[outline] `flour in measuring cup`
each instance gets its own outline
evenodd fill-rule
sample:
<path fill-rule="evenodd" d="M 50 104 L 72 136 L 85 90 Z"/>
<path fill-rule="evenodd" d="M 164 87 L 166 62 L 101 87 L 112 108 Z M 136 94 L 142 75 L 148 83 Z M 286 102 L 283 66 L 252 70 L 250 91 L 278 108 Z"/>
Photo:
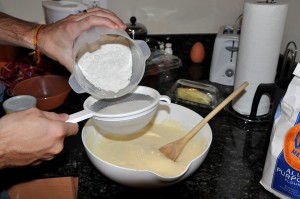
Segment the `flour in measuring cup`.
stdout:
<path fill-rule="evenodd" d="M 95 51 L 91 53 L 89 52 L 85 53 L 78 61 L 78 65 L 86 79 L 92 84 L 96 87 L 103 90 L 117 92 L 126 87 L 130 83 L 130 79 L 132 74 L 132 57 L 130 48 L 128 46 L 121 44 L 105 44 Z"/>

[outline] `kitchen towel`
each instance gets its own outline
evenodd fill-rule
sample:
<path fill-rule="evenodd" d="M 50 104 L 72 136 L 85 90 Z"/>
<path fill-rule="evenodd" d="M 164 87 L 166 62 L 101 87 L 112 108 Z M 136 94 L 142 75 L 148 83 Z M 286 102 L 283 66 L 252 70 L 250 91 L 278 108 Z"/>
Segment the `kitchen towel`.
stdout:
<path fill-rule="evenodd" d="M 237 112 L 243 115 L 250 115 L 251 107 L 254 96 L 257 86 L 261 83 L 273 83 L 275 79 L 280 50 L 288 9 L 288 0 L 267 1 L 245 0 L 244 4 L 243 19 L 241 30 L 235 78 L 234 85 L 235 89 L 241 85 L 244 81 L 249 81 L 249 86 L 245 89 L 245 93 L 240 97 L 232 101 L 232 108 Z M 257 116 L 265 115 L 269 112 L 270 106 L 270 99 L 268 95 L 263 95 L 259 103 L 257 112 Z"/>

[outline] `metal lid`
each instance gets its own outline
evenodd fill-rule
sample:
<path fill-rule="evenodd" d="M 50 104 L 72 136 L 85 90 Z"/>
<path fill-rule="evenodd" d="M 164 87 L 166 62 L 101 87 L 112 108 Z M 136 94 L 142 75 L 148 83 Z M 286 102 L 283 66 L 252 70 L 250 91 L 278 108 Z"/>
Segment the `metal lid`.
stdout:
<path fill-rule="evenodd" d="M 130 22 L 132 22 L 125 25 L 127 25 L 126 31 L 132 39 L 145 39 L 147 35 L 147 29 L 143 24 L 135 22 L 137 21 L 137 20 L 135 16 L 133 16 L 130 18 Z"/>

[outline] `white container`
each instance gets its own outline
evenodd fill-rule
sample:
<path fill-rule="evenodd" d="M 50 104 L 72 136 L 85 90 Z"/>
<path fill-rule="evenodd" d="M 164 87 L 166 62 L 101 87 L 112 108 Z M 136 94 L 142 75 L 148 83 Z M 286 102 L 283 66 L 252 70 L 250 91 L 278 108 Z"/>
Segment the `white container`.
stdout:
<path fill-rule="evenodd" d="M 44 11 L 46 24 L 53 23 L 70 15 L 71 14 L 75 14 L 81 12 L 86 9 L 88 8 L 88 6 L 81 3 L 70 1 L 43 1 L 42 4 Z"/>
<path fill-rule="evenodd" d="M 118 29 L 112 29 L 104 27 L 96 27 L 89 30 L 80 35 L 75 42 L 74 47 L 74 54 L 75 56 L 72 75 L 69 80 L 69 83 L 73 90 L 78 93 L 88 93 L 94 97 L 98 99 L 113 98 L 119 97 L 129 93 L 135 90 L 140 82 L 144 74 L 145 68 L 145 63 L 151 53 L 149 48 L 146 42 L 142 40 L 132 40 L 126 32 Z M 126 87 L 122 89 L 117 92 L 109 91 L 96 87 L 93 83 L 88 81 L 86 77 L 83 73 L 78 64 L 78 62 L 85 53 L 94 51 L 100 48 L 103 43 L 102 37 L 103 38 L 108 35 L 120 36 L 130 43 L 129 44 L 132 58 L 132 74 L 130 78 L 129 83 Z M 114 52 L 117 54 L 118 52 Z"/>
<path fill-rule="evenodd" d="M 6 114 L 12 113 L 13 112 L 20 111 L 32 108 L 37 106 L 36 105 L 37 101 L 35 97 L 28 95 L 17 95 L 19 96 L 15 96 L 8 99 L 3 102 L 3 109 L 4 109 Z"/>
<path fill-rule="evenodd" d="M 173 55 L 171 54 L 173 54 L 172 45 L 171 43 L 166 43 L 165 54 Z"/>

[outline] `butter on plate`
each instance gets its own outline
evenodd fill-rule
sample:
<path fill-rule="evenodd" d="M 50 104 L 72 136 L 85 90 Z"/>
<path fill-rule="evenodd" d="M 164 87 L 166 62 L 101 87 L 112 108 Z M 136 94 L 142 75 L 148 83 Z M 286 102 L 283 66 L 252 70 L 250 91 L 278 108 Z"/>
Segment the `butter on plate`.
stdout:
<path fill-rule="evenodd" d="M 196 89 L 192 88 L 186 88 L 180 87 L 182 88 L 177 88 L 177 97 L 183 100 L 185 100 L 201 104 L 210 105 L 212 100 L 207 94 Z"/>

